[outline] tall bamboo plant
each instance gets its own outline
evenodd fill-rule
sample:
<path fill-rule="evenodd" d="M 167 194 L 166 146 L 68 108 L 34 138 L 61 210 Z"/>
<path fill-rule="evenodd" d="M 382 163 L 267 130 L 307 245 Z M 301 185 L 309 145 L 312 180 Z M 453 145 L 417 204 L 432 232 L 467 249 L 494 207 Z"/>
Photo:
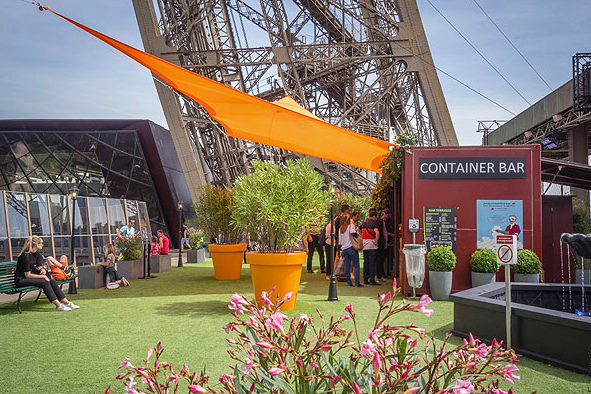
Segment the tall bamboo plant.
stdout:
<path fill-rule="evenodd" d="M 203 229 L 206 242 L 213 240 L 217 243 L 222 243 L 231 244 L 239 243 L 242 239 L 242 230 L 235 226 L 231 219 L 234 202 L 232 193 L 229 189 L 207 185 L 200 188 L 200 192 L 198 200 L 193 206 L 197 217 L 195 222 L 197 227 Z"/>
<path fill-rule="evenodd" d="M 300 244 L 307 229 L 321 225 L 326 221 L 325 215 L 329 208 L 331 200 L 331 191 L 323 191 L 324 186 L 322 178 L 312 167 L 308 160 L 302 159 L 280 165 L 267 162 L 257 161 L 253 163 L 253 171 L 249 174 L 240 177 L 236 180 L 233 193 L 235 203 L 232 217 L 235 223 L 246 230 L 249 234 L 256 250 L 264 253 L 293 252 Z"/>

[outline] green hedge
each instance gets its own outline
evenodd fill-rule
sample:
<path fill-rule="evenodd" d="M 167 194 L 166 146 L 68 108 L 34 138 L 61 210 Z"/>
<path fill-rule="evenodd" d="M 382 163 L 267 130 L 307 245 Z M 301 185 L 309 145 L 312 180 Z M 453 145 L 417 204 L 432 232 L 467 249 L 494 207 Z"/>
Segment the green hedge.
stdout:
<path fill-rule="evenodd" d="M 456 256 L 450 248 L 443 246 L 437 246 L 430 251 L 427 256 L 427 263 L 430 270 L 435 271 L 452 271 L 456 264 Z"/>
<path fill-rule="evenodd" d="M 525 274 L 536 274 L 540 272 L 542 264 L 537 254 L 532 251 L 527 249 L 523 249 L 518 251 L 517 258 L 517 263 L 512 268 L 514 273 Z"/>
<path fill-rule="evenodd" d="M 474 252 L 470 258 L 471 270 L 478 273 L 496 273 L 500 267 L 500 265 L 497 261 L 497 257 L 495 252 L 490 249 L 482 249 Z"/>

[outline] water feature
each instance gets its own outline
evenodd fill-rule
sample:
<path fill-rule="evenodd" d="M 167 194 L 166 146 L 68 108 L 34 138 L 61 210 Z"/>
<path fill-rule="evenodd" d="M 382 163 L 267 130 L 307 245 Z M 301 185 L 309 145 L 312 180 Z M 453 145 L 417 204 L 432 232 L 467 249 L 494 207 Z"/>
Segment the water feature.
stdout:
<path fill-rule="evenodd" d="M 569 281 L 570 279 L 570 249 L 572 249 L 581 259 L 581 264 L 583 264 L 583 258 L 591 258 L 591 235 L 563 233 L 560 237 L 561 241 L 561 249 L 563 240 L 569 247 L 567 250 L 568 259 L 567 264 L 569 268 Z M 584 270 L 581 270 L 583 277 L 581 281 L 581 296 L 582 298 L 581 303 L 582 307 L 581 310 L 583 313 L 587 313 L 591 310 L 585 308 L 586 304 L 585 299 L 585 292 L 583 289 L 585 288 L 584 279 Z M 572 300 L 570 303 L 570 308 L 572 311 Z M 569 291 L 572 291 L 572 287 L 569 285 Z M 572 299 L 572 292 L 569 296 L 569 299 Z M 574 255 L 573 259 L 577 259 Z"/>

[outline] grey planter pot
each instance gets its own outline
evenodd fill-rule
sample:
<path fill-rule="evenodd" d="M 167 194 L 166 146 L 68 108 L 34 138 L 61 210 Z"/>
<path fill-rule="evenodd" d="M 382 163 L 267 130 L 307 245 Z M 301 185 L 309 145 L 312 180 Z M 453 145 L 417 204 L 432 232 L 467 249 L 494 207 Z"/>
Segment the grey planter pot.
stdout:
<path fill-rule="evenodd" d="M 207 246 L 204 249 L 205 257 L 207 258 L 211 258 L 211 254 Z"/>
<path fill-rule="evenodd" d="M 474 287 L 478 287 L 487 284 L 494 283 L 496 278 L 496 273 L 487 273 L 471 272 L 472 285 L 473 289 Z"/>
<path fill-rule="evenodd" d="M 583 270 L 579 269 L 575 269 L 575 283 L 578 284 L 591 284 L 591 269 L 585 269 Z"/>
<path fill-rule="evenodd" d="M 433 300 L 444 301 L 448 300 L 451 293 L 452 285 L 452 271 L 433 271 L 429 270 L 429 282 L 431 297 Z"/>
<path fill-rule="evenodd" d="M 83 289 L 94 289 L 103 287 L 103 268 L 98 265 L 91 265 L 87 266 L 78 266 L 78 288 Z"/>
<path fill-rule="evenodd" d="M 124 277 L 127 279 L 137 279 L 143 276 L 143 261 L 138 259 L 139 260 L 124 261 L 126 260 L 117 262 L 117 270 L 119 277 Z"/>
<path fill-rule="evenodd" d="M 514 273 L 514 282 L 538 283 L 539 283 L 539 273 L 533 274 L 524 274 Z"/>
<path fill-rule="evenodd" d="M 196 250 L 189 250 L 186 252 L 187 258 L 187 263 L 201 263 L 205 261 L 205 249 L 200 249 Z"/>
<path fill-rule="evenodd" d="M 150 273 L 159 273 L 171 270 L 171 255 L 156 255 L 154 256 L 150 256 Z"/>

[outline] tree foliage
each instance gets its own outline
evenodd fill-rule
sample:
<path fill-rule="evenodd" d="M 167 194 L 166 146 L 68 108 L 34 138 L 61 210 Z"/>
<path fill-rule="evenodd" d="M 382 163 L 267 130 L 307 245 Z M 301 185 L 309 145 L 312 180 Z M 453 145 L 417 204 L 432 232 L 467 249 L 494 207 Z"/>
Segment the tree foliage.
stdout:
<path fill-rule="evenodd" d="M 215 238 L 220 243 L 219 235 L 222 234 L 225 243 L 231 244 L 241 242 L 242 234 L 240 230 L 232 222 L 232 211 L 234 206 L 234 202 L 232 194 L 230 190 L 219 187 L 215 187 L 207 185 L 200 188 L 200 193 L 197 202 L 193 205 L 196 215 L 196 226 L 204 231 L 205 240 L 208 241 Z"/>

